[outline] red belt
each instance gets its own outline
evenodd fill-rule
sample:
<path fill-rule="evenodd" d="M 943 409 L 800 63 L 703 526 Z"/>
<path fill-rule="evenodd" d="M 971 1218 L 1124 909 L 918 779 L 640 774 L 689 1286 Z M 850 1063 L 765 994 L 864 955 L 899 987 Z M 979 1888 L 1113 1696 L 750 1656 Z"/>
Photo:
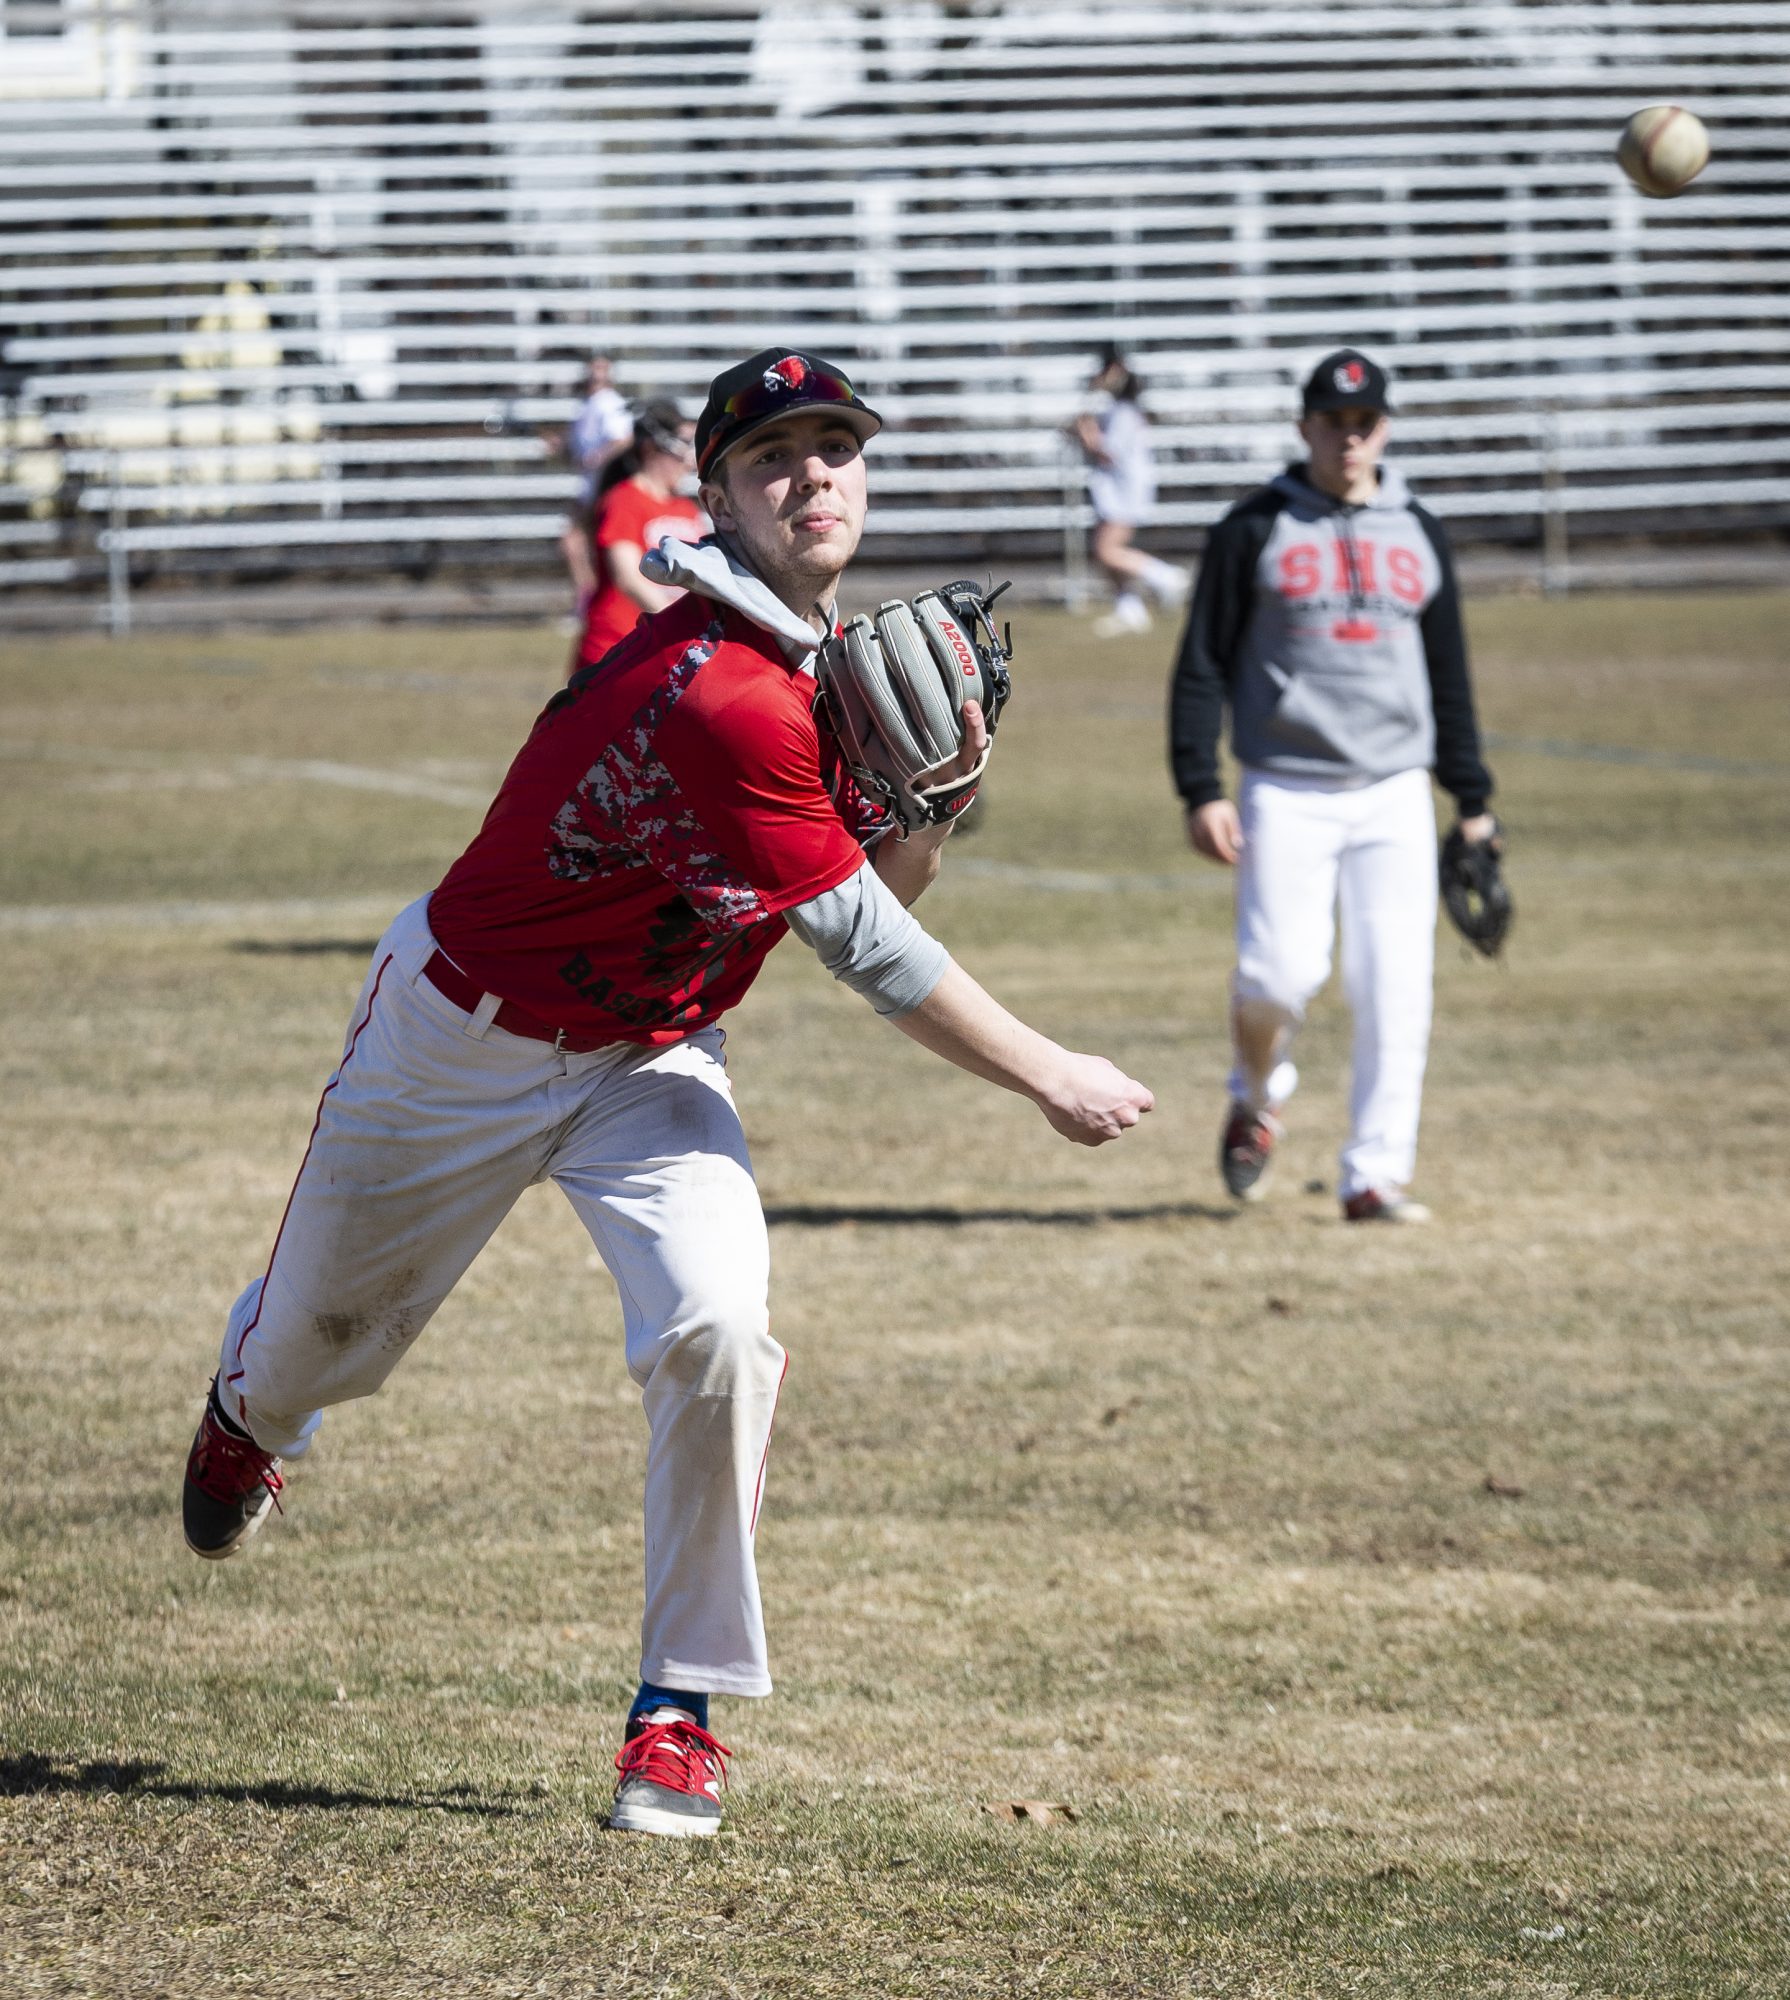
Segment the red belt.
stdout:
<path fill-rule="evenodd" d="M 508 1000 L 500 1002 L 491 1018 L 492 1024 L 514 1035 L 551 1044 L 557 1052 L 587 1053 L 615 1045 L 617 1038 L 580 1031 L 553 1028 Z M 445 997 L 468 1014 L 477 1012 L 486 996 L 485 991 L 458 969 L 445 954 L 438 949 L 423 969 L 423 976 Z"/>

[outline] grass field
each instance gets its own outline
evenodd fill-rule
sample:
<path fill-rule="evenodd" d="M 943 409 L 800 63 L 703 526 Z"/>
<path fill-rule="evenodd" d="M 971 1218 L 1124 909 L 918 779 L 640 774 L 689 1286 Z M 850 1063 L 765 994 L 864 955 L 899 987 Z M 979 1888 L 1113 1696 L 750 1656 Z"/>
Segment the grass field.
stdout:
<path fill-rule="evenodd" d="M 1780 1996 L 1790 1989 L 1790 1412 L 1785 1326 L 1790 1022 L 1790 596 L 1485 603 L 1473 634 L 1521 915 L 1502 969 L 1444 941 L 1419 1190 L 1439 1216 L 1429 1231 L 1347 1231 L 1335 1218 L 1346 1023 L 1328 995 L 1307 1030 L 1287 1166 L 1269 1204 L 1234 1216 L 1215 1181 L 1228 932 L 1225 882 L 1182 850 L 1160 742 L 1166 640 L 1100 648 L 1063 616 L 1023 615 L 1015 698 L 982 823 L 954 845 L 928 921 L 991 988 L 1060 1039 L 1110 1053 L 1157 1089 L 1158 1112 L 1121 1145 L 1090 1154 L 1056 1141 L 1031 1109 L 932 1063 L 785 946 L 736 1020 L 731 1060 L 773 1228 L 775 1329 L 791 1353 L 759 1543 L 779 1693 L 715 1710 L 737 1758 L 727 1831 L 690 1851 L 599 1832 L 637 1640 L 642 1426 L 610 1285 L 557 1194 L 525 1200 L 381 1399 L 336 1411 L 255 1550 L 217 1569 L 186 1555 L 176 1519 L 181 1465 L 228 1300 L 261 1265 L 373 938 L 458 850 L 557 669 L 558 633 L 405 629 L 0 646 L 0 1314 L 0 1994 L 38 1995 L 1243 1996 Z M 1013 1824 L 987 1809 L 1018 1799 L 1067 1803 L 1073 1823 Z"/>

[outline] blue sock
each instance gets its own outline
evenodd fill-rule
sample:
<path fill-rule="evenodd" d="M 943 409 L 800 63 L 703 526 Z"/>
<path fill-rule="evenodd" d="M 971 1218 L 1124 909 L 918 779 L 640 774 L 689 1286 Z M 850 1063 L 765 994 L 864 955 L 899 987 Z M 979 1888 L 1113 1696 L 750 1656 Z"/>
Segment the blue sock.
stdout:
<path fill-rule="evenodd" d="M 707 1730 L 709 1718 L 709 1697 L 707 1691 L 697 1692 L 675 1691 L 642 1681 L 628 1713 L 627 1726 L 630 1730 L 637 1719 L 650 1710 L 664 1706 L 675 1706 L 692 1715 L 698 1726 Z"/>

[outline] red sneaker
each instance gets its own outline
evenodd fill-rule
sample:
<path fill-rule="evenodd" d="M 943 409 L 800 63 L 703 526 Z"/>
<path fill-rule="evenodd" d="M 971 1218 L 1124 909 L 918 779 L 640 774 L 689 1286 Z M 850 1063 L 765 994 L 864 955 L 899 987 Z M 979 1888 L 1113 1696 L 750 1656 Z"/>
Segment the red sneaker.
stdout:
<path fill-rule="evenodd" d="M 1221 1140 L 1219 1160 L 1222 1178 L 1227 1191 L 1238 1201 L 1251 1202 L 1261 1199 L 1271 1178 L 1274 1149 L 1285 1131 L 1280 1121 L 1267 1111 L 1257 1111 L 1240 1102 L 1232 1101 Z"/>
<path fill-rule="evenodd" d="M 720 1793 L 727 1783 L 725 1761 L 731 1752 L 682 1710 L 665 1706 L 635 1720 L 615 1761 L 621 1776 L 608 1822 L 609 1829 L 674 1837 L 702 1837 L 717 1834 L 721 1823 Z"/>
<path fill-rule="evenodd" d="M 1346 1198 L 1342 1205 L 1344 1219 L 1349 1222 L 1382 1222 L 1406 1225 L 1428 1223 L 1432 1213 L 1426 1206 L 1411 1199 L 1397 1188 L 1364 1190 Z"/>
<path fill-rule="evenodd" d="M 280 1460 L 225 1423 L 218 1403 L 215 1378 L 187 1461 L 183 1501 L 183 1523 L 186 1543 L 194 1553 L 211 1561 L 233 1556 L 261 1525 L 283 1489 Z"/>

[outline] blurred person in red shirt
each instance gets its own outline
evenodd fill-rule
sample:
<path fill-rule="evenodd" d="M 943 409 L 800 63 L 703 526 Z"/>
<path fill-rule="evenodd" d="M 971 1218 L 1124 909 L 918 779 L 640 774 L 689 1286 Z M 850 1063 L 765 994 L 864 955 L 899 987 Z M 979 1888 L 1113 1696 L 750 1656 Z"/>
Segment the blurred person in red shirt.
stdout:
<path fill-rule="evenodd" d="M 635 412 L 633 443 L 606 467 L 593 504 L 590 537 L 594 553 L 597 585 L 567 667 L 567 679 L 582 666 L 596 661 L 632 632 L 642 615 L 663 609 L 684 593 L 650 581 L 641 572 L 642 556 L 668 534 L 694 545 L 708 532 L 708 518 L 686 490 L 695 478 L 694 426 L 670 399 L 654 399 Z"/>

